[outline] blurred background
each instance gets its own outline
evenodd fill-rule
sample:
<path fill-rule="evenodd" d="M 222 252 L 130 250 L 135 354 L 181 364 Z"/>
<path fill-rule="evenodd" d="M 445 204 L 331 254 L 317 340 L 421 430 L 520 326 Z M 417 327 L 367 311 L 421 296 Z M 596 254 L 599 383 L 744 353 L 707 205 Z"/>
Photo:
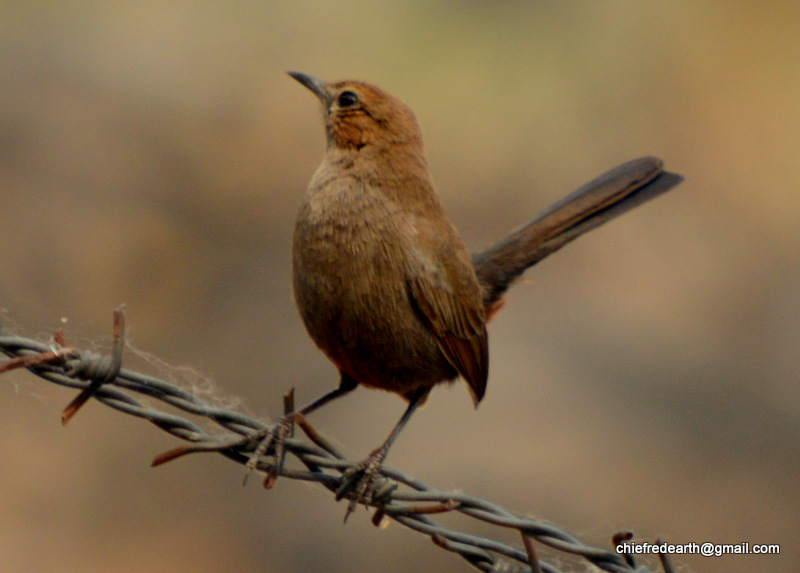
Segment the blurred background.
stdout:
<path fill-rule="evenodd" d="M 283 72 L 294 69 L 332 80 L 358 77 L 401 96 L 416 112 L 426 138 L 428 159 L 446 208 L 472 250 L 480 248 L 610 167 L 639 156 L 654 154 L 687 179 L 678 189 L 573 243 L 529 272 L 490 327 L 492 366 L 487 397 L 475 412 L 463 384 L 436 390 L 391 451 L 387 463 L 439 487 L 465 491 L 566 529 L 587 542 L 610 547 L 611 533 L 628 528 L 647 541 L 662 533 L 673 543 L 781 543 L 782 556 L 675 557 L 683 571 L 788 571 L 800 568 L 796 537 L 800 522 L 800 248 L 800 73 L 800 4 L 793 2 L 418 2 L 359 2 L 3 2 L 0 8 L 0 301 L 5 329 L 44 340 L 58 327 L 78 347 L 108 350 L 113 308 L 125 302 L 130 342 L 126 365 L 205 391 L 267 420 L 281 413 L 281 395 L 292 386 L 301 404 L 338 383 L 334 369 L 308 339 L 293 304 L 290 286 L 290 245 L 296 206 L 323 153 L 323 134 L 317 100 Z M 154 427 L 90 402 L 65 430 L 59 412 L 75 394 L 22 371 L 0 378 L 0 571 L 198 571 L 468 571 L 464 562 L 395 525 L 377 531 L 362 509 L 343 527 L 344 506 L 319 487 L 283 480 L 266 493 L 255 479 L 241 488 L 242 469 L 219 455 L 195 456 L 152 470 L 152 456 L 179 443 Z M 393 395 L 360 390 L 314 415 L 312 422 L 353 458 L 361 458 L 384 438 L 405 405 Z"/>

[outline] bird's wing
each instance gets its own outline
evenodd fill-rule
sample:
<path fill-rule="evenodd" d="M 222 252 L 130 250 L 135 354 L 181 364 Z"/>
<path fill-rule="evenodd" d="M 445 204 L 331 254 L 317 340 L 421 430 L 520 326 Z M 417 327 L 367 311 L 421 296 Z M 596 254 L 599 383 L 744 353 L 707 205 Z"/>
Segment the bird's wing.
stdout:
<path fill-rule="evenodd" d="M 486 319 L 484 307 L 476 277 L 467 253 L 457 235 L 454 243 L 448 238 L 429 235 L 423 231 L 413 258 L 418 263 L 411 271 L 408 283 L 410 297 L 422 318 L 435 336 L 443 353 L 467 383 L 476 406 L 484 396 L 488 374 L 488 340 L 485 324 Z"/>

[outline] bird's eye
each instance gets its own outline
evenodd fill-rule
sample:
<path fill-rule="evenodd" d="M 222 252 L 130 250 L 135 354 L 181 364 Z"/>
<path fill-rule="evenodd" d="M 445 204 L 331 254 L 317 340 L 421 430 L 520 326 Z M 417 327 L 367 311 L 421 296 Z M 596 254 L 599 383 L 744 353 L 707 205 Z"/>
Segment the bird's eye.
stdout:
<path fill-rule="evenodd" d="M 343 91 L 339 96 L 337 101 L 340 107 L 349 107 L 355 105 L 359 100 L 357 94 L 351 91 Z"/>

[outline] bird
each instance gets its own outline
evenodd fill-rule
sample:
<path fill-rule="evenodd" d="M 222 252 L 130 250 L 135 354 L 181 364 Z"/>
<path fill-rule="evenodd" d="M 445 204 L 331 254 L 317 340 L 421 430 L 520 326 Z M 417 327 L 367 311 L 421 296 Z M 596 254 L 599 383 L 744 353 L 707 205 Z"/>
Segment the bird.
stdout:
<path fill-rule="evenodd" d="M 297 308 L 310 337 L 339 371 L 339 385 L 301 408 L 291 411 L 258 435 L 259 444 L 247 465 L 255 469 L 258 458 L 273 447 L 276 462 L 269 468 L 264 486 L 273 485 L 283 461 L 285 440 L 295 420 L 362 386 L 393 392 L 408 402 L 405 410 L 385 440 L 362 461 L 345 471 L 337 496 L 350 498 L 345 520 L 359 504 L 371 502 L 387 452 L 410 418 L 437 385 L 463 379 L 476 408 L 485 395 L 489 370 L 488 321 L 503 305 L 505 292 L 525 270 L 584 233 L 677 186 L 684 178 L 664 170 L 662 160 L 645 156 L 612 169 L 559 201 L 534 219 L 483 250 L 471 255 L 456 228 L 446 216 L 428 167 L 420 127 L 411 109 L 401 99 L 374 85 L 358 80 L 327 82 L 304 73 L 287 72 L 316 96 L 321 104 L 326 144 L 322 161 L 312 177 L 297 214 L 292 247 L 293 292 Z M 188 445 L 161 456 L 159 463 L 195 449 Z"/>

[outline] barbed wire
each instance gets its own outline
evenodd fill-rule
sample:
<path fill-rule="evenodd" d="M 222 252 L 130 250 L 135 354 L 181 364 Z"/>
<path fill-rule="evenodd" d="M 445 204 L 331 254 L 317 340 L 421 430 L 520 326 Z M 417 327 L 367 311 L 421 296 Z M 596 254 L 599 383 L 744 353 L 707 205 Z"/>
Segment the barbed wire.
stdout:
<path fill-rule="evenodd" d="M 82 390 L 61 415 L 65 424 L 90 397 L 123 413 L 147 420 L 166 432 L 192 444 L 167 453 L 168 460 L 189 452 L 215 451 L 244 466 L 251 458 L 260 440 L 252 438 L 269 426 L 264 422 L 237 411 L 212 405 L 194 393 L 169 382 L 121 367 L 124 335 L 123 309 L 114 312 L 114 341 L 111 356 L 67 346 L 61 333 L 55 333 L 50 344 L 0 331 L 0 352 L 10 358 L 0 362 L 0 373 L 17 368 L 26 368 L 40 378 L 59 385 Z M 437 546 L 459 555 L 478 570 L 495 573 L 559 573 L 560 569 L 537 554 L 536 543 L 558 552 L 583 559 L 600 570 L 616 573 L 645 573 L 654 570 L 636 564 L 633 556 L 585 544 L 576 537 L 548 523 L 518 515 L 493 503 L 464 493 L 439 490 L 400 471 L 383 466 L 382 481 L 369 505 L 376 509 L 372 521 L 378 526 L 385 517 L 430 537 Z M 285 452 L 295 457 L 306 469 L 294 469 L 282 464 L 276 470 L 281 477 L 318 483 L 339 496 L 347 480 L 342 475 L 359 463 L 347 459 L 302 417 L 297 422 L 309 441 L 289 437 L 285 443 Z M 431 516 L 452 512 L 505 529 L 517 530 L 521 537 L 521 547 L 443 526 Z M 228 432 L 211 433 L 187 418 L 145 405 L 136 395 L 159 401 L 173 408 L 212 422 Z M 269 452 L 257 461 L 258 470 L 270 470 L 274 463 Z M 632 539 L 632 532 L 624 531 L 612 536 L 612 547 Z M 658 554 L 664 573 L 675 572 L 666 554 Z M 287 412 L 293 408 L 290 397 L 286 403 Z"/>

